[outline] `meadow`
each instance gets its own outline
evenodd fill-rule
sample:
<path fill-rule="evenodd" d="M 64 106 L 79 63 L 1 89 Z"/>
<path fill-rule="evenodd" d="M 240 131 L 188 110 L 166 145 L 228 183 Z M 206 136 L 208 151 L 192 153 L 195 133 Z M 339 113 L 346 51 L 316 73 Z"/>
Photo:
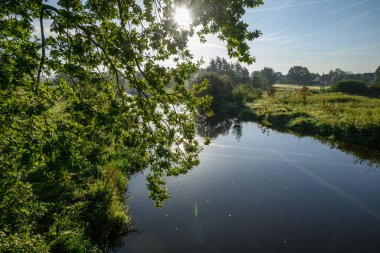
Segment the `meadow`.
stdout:
<path fill-rule="evenodd" d="M 285 92 L 283 91 L 288 91 L 292 92 L 303 87 L 303 86 L 292 84 L 274 84 L 273 86 L 279 90 L 280 91 Z M 304 86 L 311 90 L 318 91 L 323 89 L 323 86 L 316 85 L 312 86 Z M 324 88 L 328 87 L 329 86 L 325 86 Z"/>
<path fill-rule="evenodd" d="M 305 102 L 300 94 L 301 86 L 291 85 L 276 85 L 277 92 L 272 96 L 265 95 L 261 98 L 254 101 L 250 106 L 252 108 L 255 119 L 267 126 L 277 127 L 299 133 L 327 137 L 332 140 L 336 140 L 359 144 L 375 148 L 380 149 L 380 99 L 369 98 L 365 97 L 332 92 L 323 92 L 320 87 L 314 87 L 308 91 Z"/>

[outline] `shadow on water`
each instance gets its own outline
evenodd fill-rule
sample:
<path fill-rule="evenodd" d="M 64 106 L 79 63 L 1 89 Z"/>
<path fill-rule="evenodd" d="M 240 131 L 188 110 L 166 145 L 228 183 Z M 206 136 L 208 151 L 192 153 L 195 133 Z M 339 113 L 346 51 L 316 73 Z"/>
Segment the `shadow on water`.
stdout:
<path fill-rule="evenodd" d="M 271 128 L 258 124 L 258 127 L 262 133 L 269 136 L 272 131 L 291 134 L 300 137 L 298 138 L 310 137 L 326 145 L 332 149 L 336 149 L 354 157 L 353 164 L 361 164 L 373 167 L 380 168 L 380 151 L 360 145 L 332 140 L 317 136 L 311 136 L 309 135 L 291 132 L 281 128 L 271 127 Z M 204 137 L 208 137 L 211 139 L 215 139 L 219 136 L 233 135 L 238 141 L 242 137 L 243 131 L 243 123 L 253 122 L 255 121 L 244 121 L 234 118 L 230 118 L 218 116 L 211 117 L 213 118 L 201 117 L 197 118 L 197 131 L 199 136 Z"/>
<path fill-rule="evenodd" d="M 226 136 L 230 134 L 234 135 L 237 140 L 240 140 L 242 133 L 242 122 L 235 119 L 218 117 L 207 118 L 205 117 L 199 117 L 196 122 L 197 132 L 199 136 L 204 137 L 208 137 L 214 139 L 220 136 Z"/>

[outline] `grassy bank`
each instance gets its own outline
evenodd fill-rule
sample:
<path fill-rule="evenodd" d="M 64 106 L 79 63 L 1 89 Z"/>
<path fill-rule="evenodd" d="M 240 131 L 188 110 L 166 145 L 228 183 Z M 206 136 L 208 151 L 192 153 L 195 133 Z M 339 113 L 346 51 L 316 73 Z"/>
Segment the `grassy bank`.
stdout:
<path fill-rule="evenodd" d="M 295 132 L 326 137 L 334 140 L 345 141 L 380 149 L 380 99 L 374 99 L 358 96 L 346 95 L 338 93 L 324 93 L 317 89 L 311 89 L 305 103 L 297 91 L 302 87 L 281 85 L 277 87 L 277 93 L 273 98 L 266 95 L 252 103 L 250 105 L 253 110 L 252 117 L 265 125 L 282 128 Z"/>

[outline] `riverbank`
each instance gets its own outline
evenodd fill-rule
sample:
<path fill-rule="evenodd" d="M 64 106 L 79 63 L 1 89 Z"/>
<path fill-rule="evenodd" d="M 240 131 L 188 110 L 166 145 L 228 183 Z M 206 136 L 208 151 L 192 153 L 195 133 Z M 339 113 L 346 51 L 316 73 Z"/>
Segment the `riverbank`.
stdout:
<path fill-rule="evenodd" d="M 249 104 L 251 110 L 250 117 L 266 126 L 281 128 L 297 133 L 312 135 L 327 138 L 331 140 L 335 140 L 358 144 L 377 149 L 380 149 L 380 99 L 373 99 L 360 96 L 345 95 L 340 93 L 326 93 L 316 90 L 310 90 L 309 94 L 304 102 L 297 89 L 291 89 L 284 87 L 277 87 L 278 91 L 273 98 L 266 95 Z"/>

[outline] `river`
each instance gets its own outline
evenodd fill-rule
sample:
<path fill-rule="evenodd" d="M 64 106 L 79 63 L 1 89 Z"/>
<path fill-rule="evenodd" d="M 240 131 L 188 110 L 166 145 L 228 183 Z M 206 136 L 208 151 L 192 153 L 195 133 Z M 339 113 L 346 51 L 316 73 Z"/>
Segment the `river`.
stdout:
<path fill-rule="evenodd" d="M 337 253 L 362 252 L 370 253 L 380 252 L 380 165 L 376 162 L 359 158 L 355 155 L 340 151 L 309 137 L 297 137 L 293 135 L 265 129 L 254 123 L 237 124 L 230 121 L 215 131 L 210 128 L 204 128 L 202 133 L 210 135 L 214 138 L 211 145 L 205 147 L 200 155 L 201 165 L 185 175 L 168 179 L 168 188 L 172 196 L 161 209 L 156 209 L 153 202 L 148 198 L 143 174 L 134 175 L 129 184 L 129 196 L 127 202 L 131 215 L 136 223 L 137 232 L 131 234 L 124 239 L 123 244 L 116 252 L 178 253 L 197 252 L 257 252 L 261 253 L 272 252 L 325 252 Z M 364 150 L 367 156 L 379 159 L 380 154 L 369 150 Z"/>

